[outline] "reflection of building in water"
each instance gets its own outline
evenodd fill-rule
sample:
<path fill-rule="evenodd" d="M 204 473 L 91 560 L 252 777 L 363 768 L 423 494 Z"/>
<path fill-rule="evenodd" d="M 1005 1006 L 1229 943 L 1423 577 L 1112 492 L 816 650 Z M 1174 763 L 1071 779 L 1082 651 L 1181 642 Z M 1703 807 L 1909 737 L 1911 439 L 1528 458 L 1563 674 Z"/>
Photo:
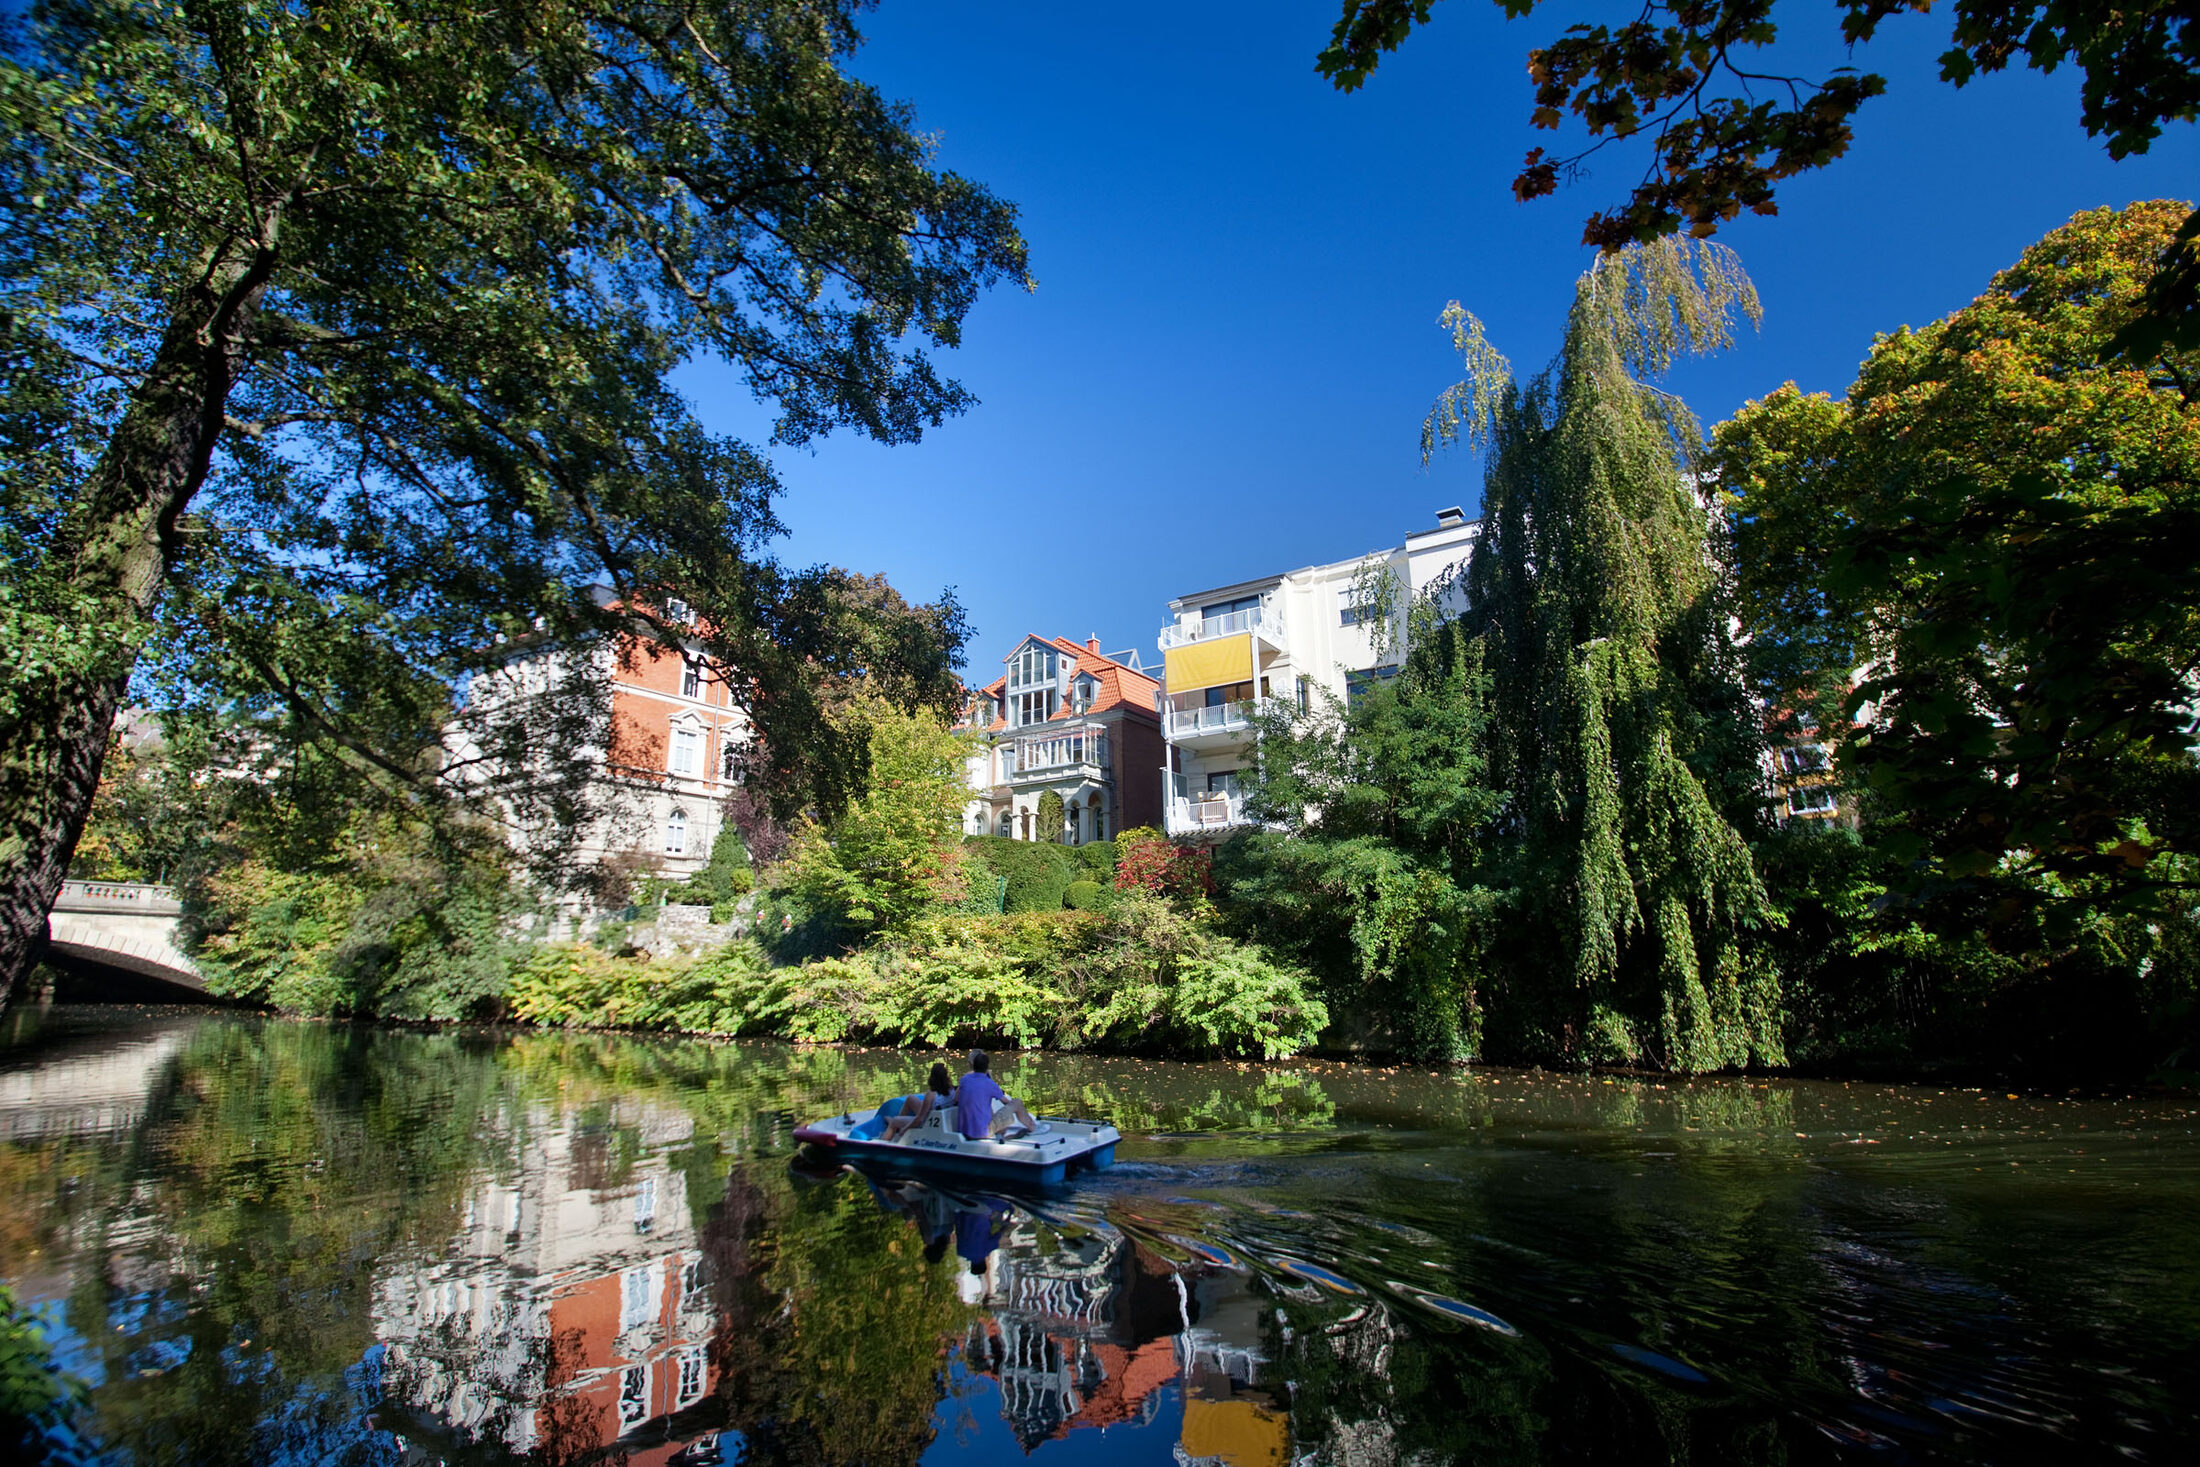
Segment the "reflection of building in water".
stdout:
<path fill-rule="evenodd" d="M 706 1347 L 716 1321 L 682 1175 L 667 1154 L 693 1132 L 687 1115 L 662 1109 L 614 1109 L 604 1124 L 580 1124 L 544 1113 L 531 1115 L 510 1173 L 478 1183 L 466 1201 L 460 1234 L 434 1264 L 384 1274 L 376 1286 L 375 1329 L 385 1346 L 384 1400 L 433 1434 L 565 1456 L 607 1444 L 703 1401 L 715 1382 Z M 666 1460 L 680 1445 L 669 1440 L 626 1459 L 637 1464 Z"/>
<path fill-rule="evenodd" d="M 1288 1422 L 1262 1388 L 1259 1305 L 1240 1274 L 1180 1268 L 1126 1235 L 1094 1232 L 1075 1237 L 1052 1233 L 1020 1215 L 984 1262 L 982 1301 L 989 1310 L 965 1340 L 965 1359 L 999 1382 L 1002 1413 L 1025 1450 L 1079 1428 L 1150 1424 L 1162 1408 L 1164 1387 L 1179 1386 L 1186 1406 L 1178 1460 L 1232 1467 L 1280 1467 L 1289 1460 Z"/>

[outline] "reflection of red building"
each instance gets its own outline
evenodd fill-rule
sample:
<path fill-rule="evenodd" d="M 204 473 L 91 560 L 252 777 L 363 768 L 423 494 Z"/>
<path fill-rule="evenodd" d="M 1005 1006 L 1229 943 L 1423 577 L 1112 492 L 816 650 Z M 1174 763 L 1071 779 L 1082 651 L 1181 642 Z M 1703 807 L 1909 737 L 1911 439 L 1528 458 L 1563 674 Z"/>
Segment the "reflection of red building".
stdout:
<path fill-rule="evenodd" d="M 707 1346 L 720 1322 L 702 1246 L 689 1215 L 684 1174 L 671 1165 L 666 1151 L 693 1133 L 688 1117 L 653 1110 L 615 1111 L 607 1125 L 544 1125 L 529 1137 L 511 1174 L 481 1181 L 466 1201 L 461 1230 L 441 1259 L 419 1270 L 386 1276 L 377 1284 L 376 1325 L 385 1350 L 384 1409 L 407 1420 L 399 1435 L 464 1444 L 490 1441 L 556 1461 L 588 1457 L 623 1439 L 625 1461 L 670 1466 L 699 1427 L 677 1430 L 679 1415 L 709 1400 L 717 1381 Z"/>

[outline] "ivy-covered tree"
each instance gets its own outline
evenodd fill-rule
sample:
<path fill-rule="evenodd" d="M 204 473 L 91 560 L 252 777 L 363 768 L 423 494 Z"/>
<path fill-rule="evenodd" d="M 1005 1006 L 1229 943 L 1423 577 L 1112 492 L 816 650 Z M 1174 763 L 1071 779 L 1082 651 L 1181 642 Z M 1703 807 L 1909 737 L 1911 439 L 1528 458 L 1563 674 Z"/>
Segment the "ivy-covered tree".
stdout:
<path fill-rule="evenodd" d="M 1454 305 L 1447 314 L 1469 373 L 1431 413 L 1427 440 L 1487 445 L 1482 534 L 1465 579 L 1468 605 L 1459 630 L 1477 639 L 1489 698 L 1483 740 L 1488 784 L 1504 793 L 1489 883 L 1507 893 L 1484 1006 L 1502 1049 L 1592 1061 L 1645 1059 L 1686 1072 L 1781 1060 L 1778 977 L 1750 934 L 1768 915 L 1744 834 L 1761 816 L 1758 723 L 1728 631 L 1725 558 L 1712 507 L 1698 490 L 1699 429 L 1680 400 L 1651 384 L 1679 355 L 1727 345 L 1735 313 L 1757 317 L 1757 297 L 1730 252 L 1713 245 L 1663 240 L 1602 258 L 1580 281 L 1560 357 L 1532 382 L 1517 382 L 1475 318 Z"/>
<path fill-rule="evenodd" d="M 111 722 L 135 668 L 171 671 L 182 688 L 273 703 L 365 771 L 423 802 L 437 798 L 453 692 L 497 662 L 500 636 L 701 638 L 777 760 L 767 784 L 783 810 L 844 799 L 861 755 L 861 743 L 819 741 L 819 680 L 863 662 L 892 696 L 947 707 L 963 627 L 956 607 L 896 608 L 841 573 L 789 571 L 767 556 L 776 479 L 758 448 L 706 432 L 667 375 L 696 357 L 722 356 L 777 410 L 776 441 L 798 444 L 839 427 L 902 443 L 970 402 L 922 350 L 952 344 L 978 291 L 1024 270 L 1011 207 L 935 164 L 909 113 L 845 74 L 862 0 L 554 0 L 544 3 L 41 0 L 0 33 L 0 823 L 0 996 L 28 969 L 97 784 Z M 528 728 L 468 731 L 477 748 L 554 735 L 570 750 L 583 719 L 529 715 Z M 576 682 L 579 713 L 601 715 L 601 699 Z M 609 607 L 585 590 L 595 580 L 617 588 Z"/>

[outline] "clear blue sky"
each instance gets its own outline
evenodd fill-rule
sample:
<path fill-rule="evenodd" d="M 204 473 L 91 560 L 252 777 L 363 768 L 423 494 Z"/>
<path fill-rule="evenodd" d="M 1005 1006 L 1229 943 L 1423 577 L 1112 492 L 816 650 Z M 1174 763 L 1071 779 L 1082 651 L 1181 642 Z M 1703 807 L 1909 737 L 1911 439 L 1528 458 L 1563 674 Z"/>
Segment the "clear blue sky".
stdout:
<path fill-rule="evenodd" d="M 1356 95 L 1337 94 L 1312 69 L 1338 8 L 1334 0 L 1076 6 L 959 0 L 884 0 L 854 67 L 938 136 L 941 161 L 1019 205 L 1037 291 L 998 290 L 978 305 L 944 367 L 976 393 L 980 405 L 912 447 L 884 448 L 843 435 L 808 450 L 780 449 L 787 560 L 882 572 L 917 600 L 953 585 L 976 624 L 969 673 L 984 681 L 1026 630 L 1135 646 L 1148 658 L 1171 596 L 1392 544 L 1446 504 L 1478 505 L 1480 467 L 1457 454 L 1421 468 L 1417 431 L 1431 399 L 1457 375 L 1437 314 L 1454 297 L 1479 314 L 1518 369 L 1538 369 L 1556 347 L 1572 281 L 1591 259 L 1577 239 L 1587 213 L 1619 201 L 1643 165 L 1639 152 L 1608 156 L 1594 176 L 1533 205 L 1514 204 L 1507 185 L 1531 144 L 1525 53 L 1576 20 L 1612 9 L 1560 1 L 1512 23 L 1488 0 L 1453 0 Z M 1708 425 L 1790 379 L 1813 391 L 1843 392 L 1877 332 L 1932 320 L 1966 303 L 2028 244 L 2081 208 L 2200 193 L 2200 134 L 2174 127 L 2146 157 L 2116 163 L 2079 127 L 2076 72 L 1987 76 L 1960 92 L 1936 80 L 1949 17 L 1903 15 L 1856 60 L 1890 78 L 1889 94 L 1865 105 L 1852 151 L 1828 170 L 1784 185 L 1777 219 L 1744 219 L 1720 233 L 1756 279 L 1767 311 L 1763 330 L 1723 357 L 1686 364 L 1670 381 Z M 762 441 L 769 425 L 728 373 L 698 366 L 683 381 L 712 425 Z M 1777 14 L 1819 69 L 1842 62 L 1831 0 L 1790 0 Z"/>

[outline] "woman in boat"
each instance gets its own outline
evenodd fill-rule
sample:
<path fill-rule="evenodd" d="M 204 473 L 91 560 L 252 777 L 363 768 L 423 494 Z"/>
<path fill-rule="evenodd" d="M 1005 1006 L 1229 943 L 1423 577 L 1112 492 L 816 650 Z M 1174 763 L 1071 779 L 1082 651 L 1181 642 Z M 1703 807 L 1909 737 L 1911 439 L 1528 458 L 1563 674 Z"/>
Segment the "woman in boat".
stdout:
<path fill-rule="evenodd" d="M 897 1141 L 903 1133 L 923 1123 L 939 1104 L 953 1104 L 956 1089 L 944 1064 L 935 1062 L 928 1077 L 927 1088 L 910 1102 L 900 1114 L 889 1121 L 882 1140 L 889 1142 Z"/>

